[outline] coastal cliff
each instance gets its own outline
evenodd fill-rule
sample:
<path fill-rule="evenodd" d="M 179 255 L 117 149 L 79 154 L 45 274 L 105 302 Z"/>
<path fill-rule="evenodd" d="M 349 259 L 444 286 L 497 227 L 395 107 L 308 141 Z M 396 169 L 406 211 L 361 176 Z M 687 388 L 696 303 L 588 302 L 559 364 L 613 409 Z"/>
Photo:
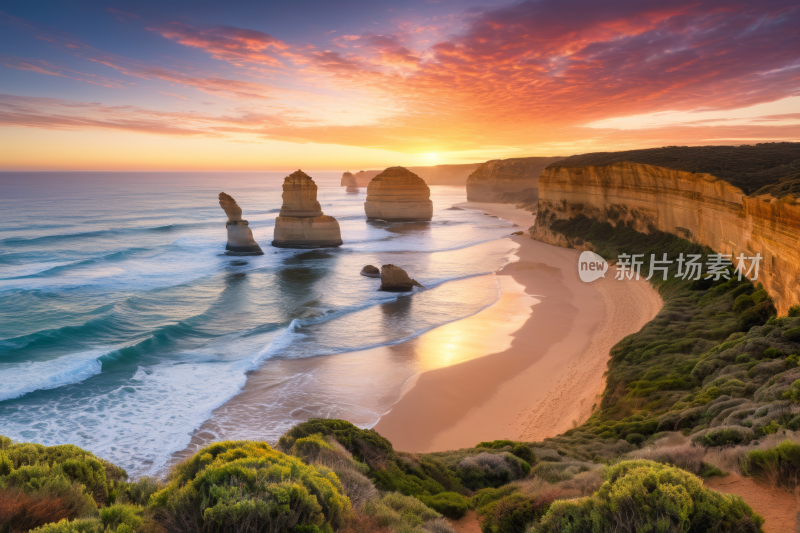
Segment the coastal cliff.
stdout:
<path fill-rule="evenodd" d="M 537 195 L 538 183 L 538 177 L 547 166 L 562 159 L 561 157 L 531 157 L 489 161 L 479 166 L 469 177 L 466 182 L 467 194 L 468 201 L 503 203 L 535 203 Z M 519 194 L 525 190 L 525 198 L 520 199 Z"/>
<path fill-rule="evenodd" d="M 785 315 L 790 307 L 800 302 L 800 287 L 796 281 L 800 272 L 800 207 L 792 196 L 777 197 L 766 194 L 748 196 L 738 187 L 709 173 L 697 173 L 632 162 L 617 162 L 600 166 L 571 166 L 568 161 L 564 165 L 557 163 L 547 168 L 539 178 L 538 217 L 530 232 L 533 238 L 550 244 L 580 248 L 589 248 L 581 238 L 570 239 L 552 229 L 553 222 L 583 216 L 618 226 L 623 224 L 645 233 L 658 230 L 674 234 L 696 243 L 708 246 L 719 253 L 752 256 L 759 252 L 763 258 L 758 279 L 773 298 L 779 314 Z"/>

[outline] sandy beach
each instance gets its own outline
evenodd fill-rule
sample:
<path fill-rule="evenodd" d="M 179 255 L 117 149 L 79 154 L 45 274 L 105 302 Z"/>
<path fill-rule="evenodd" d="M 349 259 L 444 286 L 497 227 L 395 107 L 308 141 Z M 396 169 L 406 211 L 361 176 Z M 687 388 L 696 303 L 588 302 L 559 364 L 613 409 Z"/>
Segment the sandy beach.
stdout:
<path fill-rule="evenodd" d="M 492 335 L 493 346 L 483 355 L 458 364 L 422 372 L 414 385 L 375 426 L 376 430 L 392 441 L 398 450 L 429 452 L 472 446 L 481 441 L 504 438 L 531 441 L 553 436 L 580 424 L 588 418 L 604 385 L 603 378 L 610 348 L 624 337 L 637 331 L 657 314 L 663 302 L 647 281 L 615 281 L 613 267 L 604 279 L 586 284 L 579 279 L 577 267 L 578 251 L 556 247 L 532 240 L 526 235 L 513 238 L 520 244 L 517 262 L 508 265 L 497 274 L 499 278 L 510 277 L 533 298 L 528 319 L 514 333 L 500 331 Z M 461 207 L 477 209 L 516 222 L 524 231 L 533 224 L 534 215 L 507 205 L 497 204 L 463 203 Z M 479 323 L 487 310 L 469 319 Z M 464 350 L 469 346 L 469 338 L 463 340 Z"/>
<path fill-rule="evenodd" d="M 331 356 L 279 360 L 248 374 L 243 391 L 221 407 L 193 434 L 191 445 L 173 458 L 178 459 L 219 438 L 265 438 L 277 431 L 271 415 L 278 405 L 298 423 L 312 416 L 344 418 L 360 426 L 374 428 L 393 442 L 397 450 L 424 452 L 472 446 L 481 441 L 504 438 L 532 441 L 561 433 L 587 419 L 601 391 L 610 348 L 628 334 L 638 331 L 661 308 L 661 299 L 646 281 L 615 281 L 613 267 L 605 278 L 586 284 L 577 277 L 578 250 L 560 248 L 532 240 L 526 234 L 510 237 L 515 248 L 513 261 L 495 274 L 486 274 L 484 282 L 496 283 L 501 293 L 497 302 L 471 316 L 435 328 L 406 342 Z M 508 205 L 465 203 L 459 207 L 475 209 L 516 223 L 519 230 L 527 230 L 536 218 L 530 213 Z M 383 314 L 388 321 L 415 300 L 411 297 L 383 305 Z M 474 279 L 452 283 L 454 293 L 471 290 Z"/>

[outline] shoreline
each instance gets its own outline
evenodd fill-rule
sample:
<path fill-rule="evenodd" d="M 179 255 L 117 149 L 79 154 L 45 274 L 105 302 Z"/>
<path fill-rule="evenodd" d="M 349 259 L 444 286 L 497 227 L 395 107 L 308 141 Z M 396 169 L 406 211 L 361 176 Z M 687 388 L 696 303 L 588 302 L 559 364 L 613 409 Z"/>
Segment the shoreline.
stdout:
<path fill-rule="evenodd" d="M 174 454 L 165 468 L 211 442 L 222 439 L 255 438 L 266 441 L 276 428 L 265 425 L 264 414 L 289 392 L 295 409 L 290 415 L 299 423 L 311 417 L 328 417 L 332 405 L 346 405 L 345 414 L 332 413 L 363 427 L 373 427 L 401 451 L 424 452 L 470 447 L 481 441 L 505 438 L 534 441 L 558 434 L 586 420 L 604 386 L 603 377 L 610 348 L 626 335 L 639 330 L 661 307 L 661 299 L 646 281 L 621 283 L 605 278 L 586 285 L 577 278 L 577 250 L 561 248 L 530 239 L 527 233 L 509 238 L 518 245 L 511 262 L 492 275 L 501 289 L 498 301 L 475 314 L 434 328 L 402 343 L 329 356 L 279 360 L 248 373 L 246 383 L 239 393 L 220 407 L 193 433 L 189 446 Z M 455 207 L 475 209 L 515 223 L 523 232 L 533 224 L 536 215 L 509 205 L 464 202 Z M 303 376 L 304 395 L 286 387 L 298 376 Z"/>
<path fill-rule="evenodd" d="M 604 375 L 611 348 L 624 337 L 639 330 L 659 312 L 663 302 L 647 281 L 615 282 L 611 268 L 607 277 L 589 284 L 581 282 L 577 274 L 578 251 L 547 245 L 523 235 L 511 238 L 519 244 L 518 259 L 495 274 L 510 277 L 540 303 L 531 306 L 531 315 L 514 333 L 494 336 L 497 348 L 469 361 L 421 373 L 414 385 L 373 428 L 401 450 L 412 452 L 432 452 L 473 446 L 481 441 L 500 439 L 535 441 L 556 435 L 584 422 L 589 416 L 604 387 Z M 512 221 L 525 230 L 533 224 L 534 215 L 509 205 L 465 202 L 456 206 L 476 209 Z"/>

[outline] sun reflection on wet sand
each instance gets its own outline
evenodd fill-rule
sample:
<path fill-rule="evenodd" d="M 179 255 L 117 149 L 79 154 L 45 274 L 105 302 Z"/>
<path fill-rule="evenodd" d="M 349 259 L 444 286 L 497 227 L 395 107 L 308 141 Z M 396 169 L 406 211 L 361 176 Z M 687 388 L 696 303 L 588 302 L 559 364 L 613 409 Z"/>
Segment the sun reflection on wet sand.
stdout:
<path fill-rule="evenodd" d="M 502 296 L 496 303 L 473 316 L 438 327 L 420 336 L 411 347 L 414 351 L 417 372 L 424 372 L 452 365 L 508 349 L 513 339 L 511 334 L 520 328 L 532 313 L 531 307 L 541 301 L 525 293 L 524 288 L 510 276 L 496 276 L 502 290 Z"/>

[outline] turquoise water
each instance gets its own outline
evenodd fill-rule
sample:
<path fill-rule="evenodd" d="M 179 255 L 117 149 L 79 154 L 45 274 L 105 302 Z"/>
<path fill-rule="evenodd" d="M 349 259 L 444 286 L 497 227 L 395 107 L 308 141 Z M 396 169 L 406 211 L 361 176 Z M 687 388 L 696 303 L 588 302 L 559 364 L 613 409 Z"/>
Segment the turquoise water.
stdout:
<path fill-rule="evenodd" d="M 344 244 L 341 248 L 309 251 L 271 248 L 270 244 L 284 173 L 97 173 L 0 173 L 0 393 L 0 432 L 18 441 L 78 444 L 136 473 L 152 473 L 164 465 L 172 452 L 185 448 L 194 430 L 242 388 L 248 371 L 288 358 L 327 357 L 353 350 L 396 343 L 442 324 L 470 315 L 496 301 L 500 290 L 483 275 L 505 264 L 513 244 L 499 238 L 509 234 L 511 223 L 475 211 L 450 208 L 465 199 L 464 188 L 433 186 L 434 219 L 429 223 L 369 223 L 363 215 L 364 193 L 346 194 L 335 173 L 313 173 L 323 211 L 339 220 Z M 221 190 L 237 199 L 265 256 L 226 256 L 225 216 L 216 201 Z M 358 276 L 364 264 L 398 264 L 425 286 L 409 297 L 376 291 L 380 281 Z M 390 320 L 377 319 L 387 303 L 407 298 Z"/>

